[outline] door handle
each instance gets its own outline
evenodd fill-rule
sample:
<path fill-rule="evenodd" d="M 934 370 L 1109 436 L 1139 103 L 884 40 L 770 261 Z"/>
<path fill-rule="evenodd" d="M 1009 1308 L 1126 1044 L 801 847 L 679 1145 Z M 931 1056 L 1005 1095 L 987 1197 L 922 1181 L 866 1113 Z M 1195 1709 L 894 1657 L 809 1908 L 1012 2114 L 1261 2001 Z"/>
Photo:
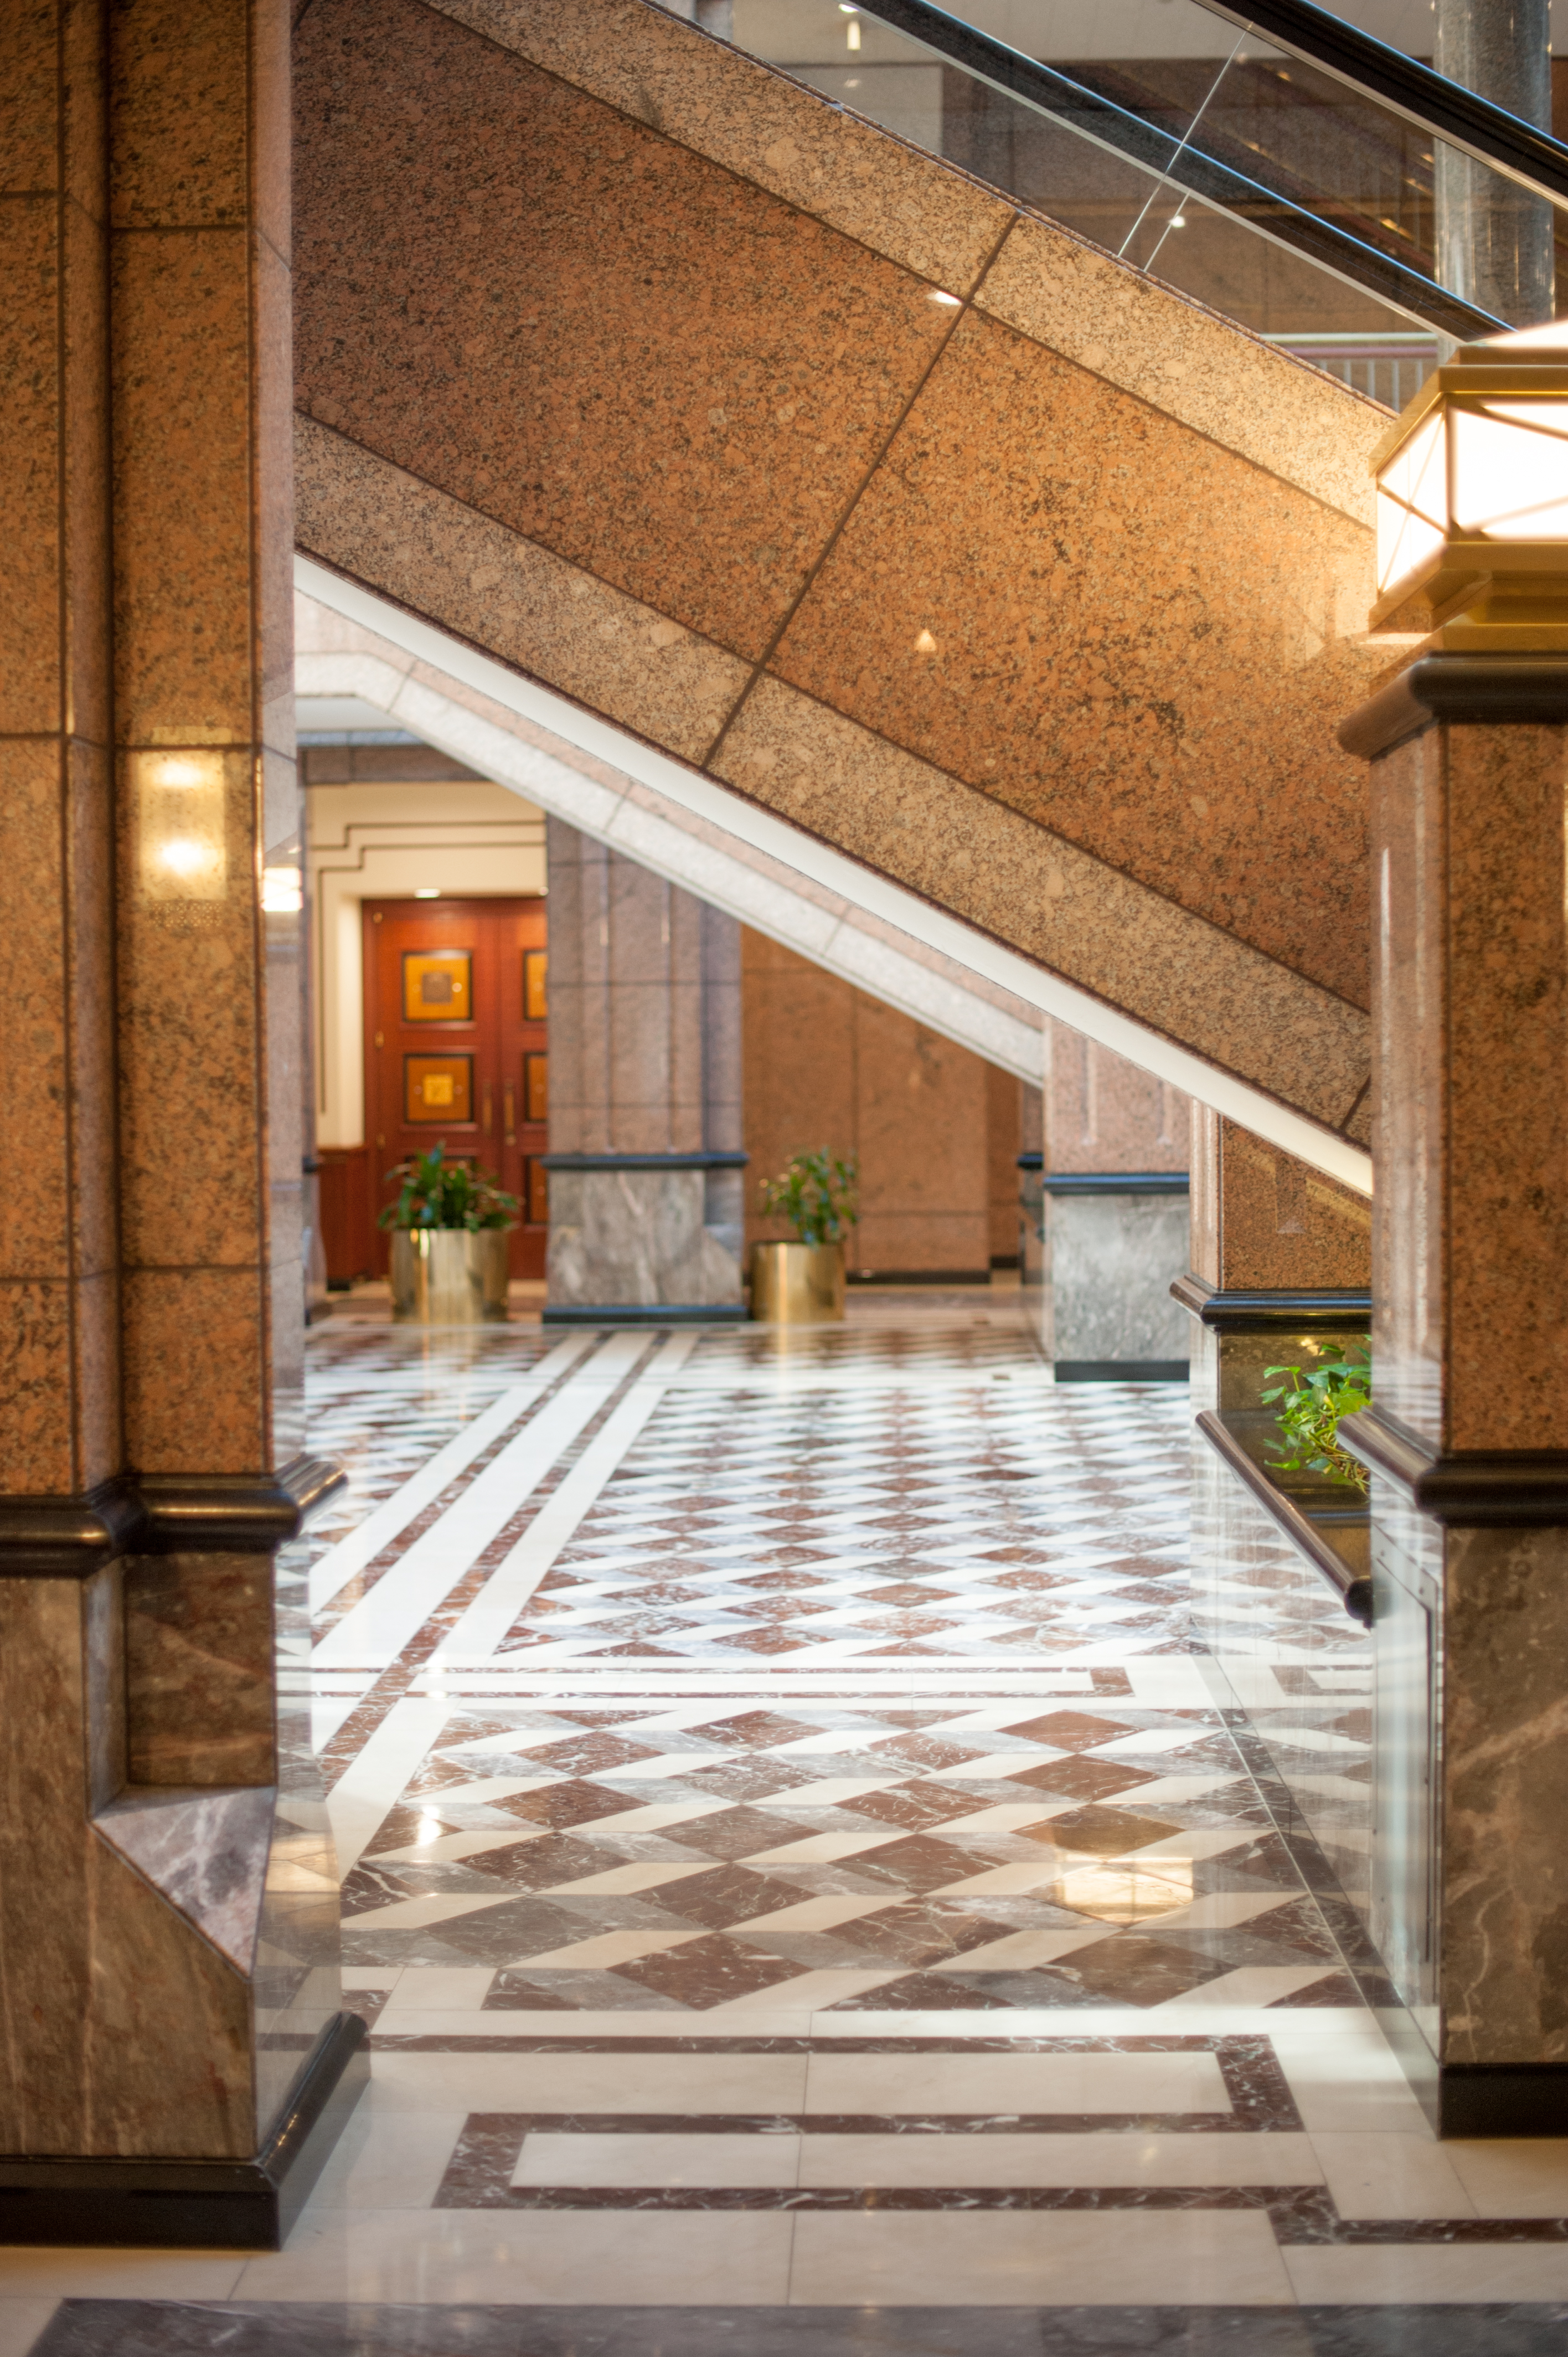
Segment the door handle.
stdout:
<path fill-rule="evenodd" d="M 513 1082 L 509 1079 L 504 1085 L 504 1104 L 505 1143 L 510 1146 L 515 1143 L 515 1105 Z"/>
<path fill-rule="evenodd" d="M 492 1092 L 490 1081 L 487 1079 L 483 1084 L 482 1105 L 482 1129 L 487 1135 L 490 1133 L 492 1125 Z"/>

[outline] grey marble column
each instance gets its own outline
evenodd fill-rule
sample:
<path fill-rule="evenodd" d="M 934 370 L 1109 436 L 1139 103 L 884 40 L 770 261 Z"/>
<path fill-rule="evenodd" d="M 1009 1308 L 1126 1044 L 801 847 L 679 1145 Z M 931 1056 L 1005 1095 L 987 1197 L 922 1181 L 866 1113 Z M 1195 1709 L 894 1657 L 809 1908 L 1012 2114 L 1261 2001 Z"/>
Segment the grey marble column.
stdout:
<path fill-rule="evenodd" d="M 1528 194 L 1498 173 L 1439 142 L 1434 165 L 1439 275 L 1445 285 L 1513 327 L 1552 319 L 1555 312 L 1552 208 L 1545 199 Z M 1550 0 L 1436 0 L 1434 63 L 1440 72 L 1534 125 L 1551 126 Z"/>
<path fill-rule="evenodd" d="M 1058 1381 L 1174 1377 L 1186 1371 L 1189 1322 L 1169 1296 L 1170 1282 L 1181 1273 L 1187 1248 L 1187 1101 L 1181 1093 L 1048 1017 L 1045 1024 L 1042 1334 Z"/>
<path fill-rule="evenodd" d="M 552 816 L 547 829 L 551 959 L 551 1232 L 548 1263 L 550 1316 L 605 1310 L 740 1310 L 742 1197 L 739 926 L 648 869 Z"/>

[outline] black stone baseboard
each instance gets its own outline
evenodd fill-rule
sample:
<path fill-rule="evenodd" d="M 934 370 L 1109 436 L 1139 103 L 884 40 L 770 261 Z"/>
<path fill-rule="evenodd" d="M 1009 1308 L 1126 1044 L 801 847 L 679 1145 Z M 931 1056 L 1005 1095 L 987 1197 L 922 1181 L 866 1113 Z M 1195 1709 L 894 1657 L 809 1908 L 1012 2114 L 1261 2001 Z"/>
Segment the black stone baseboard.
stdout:
<path fill-rule="evenodd" d="M 249 2161 L 42 2158 L 0 2156 L 0 2244 L 69 2247 L 279 2249 L 369 2080 L 366 2024 L 357 2014 L 337 2014 L 318 2039 L 265 2146 Z"/>
<path fill-rule="evenodd" d="M 699 1324 L 731 1324 L 744 1322 L 749 1314 L 744 1305 L 606 1305 L 544 1308 L 542 1322 L 547 1325 L 588 1326 L 638 1326 L 650 1327 Z"/>
<path fill-rule="evenodd" d="M 1568 2136 L 1568 2064 L 1535 2065 L 1448 2065 L 1438 2068 L 1434 2074 L 1437 2134 L 1443 2138 L 1562 2138 Z"/>
<path fill-rule="evenodd" d="M 1190 1378 L 1190 1362 L 1186 1359 L 1138 1361 L 1057 1360 L 1054 1363 L 1055 1379 L 1058 1383 L 1187 1383 Z"/>

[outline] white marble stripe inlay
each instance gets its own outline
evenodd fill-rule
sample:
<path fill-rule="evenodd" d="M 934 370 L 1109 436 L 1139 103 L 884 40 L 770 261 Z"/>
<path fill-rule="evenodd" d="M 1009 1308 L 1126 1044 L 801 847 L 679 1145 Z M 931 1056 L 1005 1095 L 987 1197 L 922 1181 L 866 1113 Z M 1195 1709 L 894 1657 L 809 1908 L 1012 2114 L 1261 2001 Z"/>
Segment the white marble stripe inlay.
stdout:
<path fill-rule="evenodd" d="M 403 1696 L 393 1706 L 328 1793 L 326 1806 L 337 1850 L 339 1877 L 347 1878 L 444 1729 L 450 1713 L 448 1705 L 440 1698 Z"/>
<path fill-rule="evenodd" d="M 565 1448 L 603 1407 L 607 1392 L 620 1382 L 650 1343 L 646 1332 L 618 1333 L 600 1349 L 521 1431 L 315 1649 L 312 1665 L 390 1667 L 557 1461 Z"/>
<path fill-rule="evenodd" d="M 519 1416 L 526 1406 L 552 1386 L 591 1347 L 592 1334 L 570 1336 L 537 1363 L 526 1381 L 510 1387 L 449 1441 L 359 1524 L 323 1554 L 310 1570 L 310 1609 L 319 1611 Z"/>
<path fill-rule="evenodd" d="M 696 1336 L 687 1332 L 669 1339 L 573 1469 L 499 1565 L 430 1660 L 428 1671 L 438 1674 L 448 1667 L 492 1666 L 494 1656 L 525 1605 L 564 1549 L 664 1398 L 668 1379 L 682 1363 L 694 1346 Z"/>

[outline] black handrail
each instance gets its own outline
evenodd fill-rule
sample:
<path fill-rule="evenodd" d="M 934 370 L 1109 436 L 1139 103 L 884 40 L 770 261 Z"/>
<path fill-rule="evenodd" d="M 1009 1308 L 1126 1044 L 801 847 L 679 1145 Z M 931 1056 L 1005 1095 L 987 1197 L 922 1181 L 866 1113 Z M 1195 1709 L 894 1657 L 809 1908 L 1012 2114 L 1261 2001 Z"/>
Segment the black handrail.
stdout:
<path fill-rule="evenodd" d="M 1075 131 L 1203 199 L 1245 217 L 1251 227 L 1459 342 L 1476 340 L 1505 330 L 1510 324 L 1464 300 L 1426 274 L 1233 166 L 1189 137 L 1184 140 L 1053 67 L 1030 58 L 926 0 L 861 0 L 861 11 L 918 40 L 978 78 L 1048 115 L 1070 117 Z M 1305 0 L 1270 0 L 1270 5 L 1336 23 Z M 1564 186 L 1568 192 L 1568 149 L 1563 149 Z M 1473 104 L 1513 122 L 1478 99 Z M 1443 89 L 1458 89 L 1429 74 Z"/>
<path fill-rule="evenodd" d="M 1352 88 L 1375 98 L 1414 124 L 1490 166 L 1529 190 L 1568 204 L 1568 145 L 1307 0 L 1262 0 L 1243 12 L 1221 0 L 1203 0 L 1203 5 L 1238 27 L 1260 31 L 1277 46 Z"/>
<path fill-rule="evenodd" d="M 1495 168 L 1526 188 L 1568 205 L 1568 145 L 1307 0 L 1256 0 L 1256 5 L 1240 8 L 1224 0 L 1200 0 L 1211 12 L 1243 30 L 1255 30 L 1275 45 L 1360 92 L 1375 98 L 1411 123 Z M 870 0 L 865 11 L 943 51 L 989 80 L 999 80 L 997 67 L 1047 68 L 926 0 Z M 972 58 L 951 45 L 956 36 L 972 48 Z"/>

